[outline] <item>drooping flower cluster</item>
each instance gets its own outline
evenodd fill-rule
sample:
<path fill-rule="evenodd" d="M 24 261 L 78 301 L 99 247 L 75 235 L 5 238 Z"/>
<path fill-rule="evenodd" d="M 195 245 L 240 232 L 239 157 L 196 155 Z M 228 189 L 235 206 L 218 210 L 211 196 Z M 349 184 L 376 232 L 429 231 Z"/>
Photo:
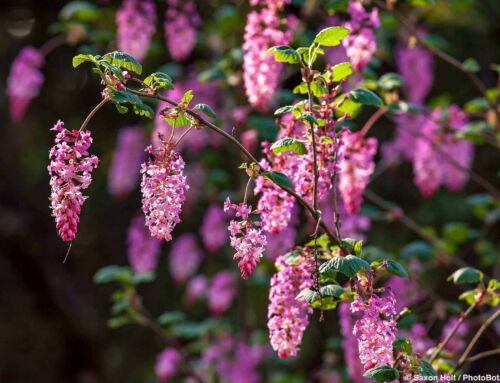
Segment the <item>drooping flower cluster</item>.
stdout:
<path fill-rule="evenodd" d="M 121 197 L 126 195 L 132 191 L 136 186 L 138 182 L 140 173 L 140 168 L 145 156 L 144 149 L 146 145 L 146 138 L 139 127 L 135 126 L 129 126 L 121 129 L 119 133 L 117 142 L 111 163 L 108 178 L 108 189 L 111 194 L 116 197 Z"/>
<path fill-rule="evenodd" d="M 203 275 L 197 275 L 190 279 L 187 284 L 185 293 L 184 300 L 187 305 L 191 305 L 206 295 L 206 291 L 208 287 L 209 281 L 207 277 Z"/>
<path fill-rule="evenodd" d="M 404 93 L 407 99 L 412 102 L 417 104 L 421 104 L 431 90 L 434 78 L 433 73 L 433 58 L 432 54 L 429 50 L 421 48 L 417 46 L 410 46 L 407 41 L 405 44 L 400 44 L 396 49 L 396 53 L 395 57 L 398 70 L 405 82 L 403 88 Z"/>
<path fill-rule="evenodd" d="M 358 71 L 363 71 L 366 66 L 371 60 L 373 55 L 377 48 L 374 29 L 379 27 L 380 23 L 377 8 L 374 7 L 371 12 L 367 12 L 364 8 L 361 2 L 357 0 L 349 1 L 348 12 L 351 20 L 343 25 L 351 31 L 343 40 L 342 43 L 346 50 L 346 54 L 350 58 L 353 68 Z"/>
<path fill-rule="evenodd" d="M 177 349 L 172 347 L 167 347 L 158 356 L 156 361 L 155 370 L 157 378 L 159 383 L 166 383 L 170 382 L 171 378 L 177 373 L 182 357 Z"/>
<path fill-rule="evenodd" d="M 162 242 L 151 236 L 149 230 L 146 228 L 144 216 L 142 213 L 134 217 L 127 232 L 128 259 L 134 273 L 140 273 L 153 272 L 157 266 Z"/>
<path fill-rule="evenodd" d="M 271 278 L 271 286 L 269 295 L 268 318 L 268 324 L 271 346 L 278 354 L 279 358 L 289 358 L 297 355 L 303 334 L 309 322 L 307 317 L 313 312 L 306 301 L 302 299 L 297 299 L 297 295 L 304 289 L 313 286 L 312 273 L 314 269 L 314 264 L 313 257 L 308 251 L 304 250 L 301 255 L 294 264 L 289 264 L 283 255 L 277 258 L 276 262 L 276 266 L 278 270 Z"/>
<path fill-rule="evenodd" d="M 200 265 L 204 255 L 198 245 L 197 240 L 195 235 L 190 233 L 185 233 L 176 238 L 173 242 L 169 256 L 169 266 L 170 272 L 174 280 L 178 283 L 183 283 L 195 273 Z"/>
<path fill-rule="evenodd" d="M 234 338 L 231 334 L 224 334 L 203 351 L 200 362 L 202 369 L 215 370 L 217 382 L 230 383 L 256 383 L 260 381 L 257 367 L 263 361 L 266 354 L 266 349 L 260 345 L 253 345 L 249 344 L 243 339 Z M 206 378 L 201 381 L 210 381 Z"/>
<path fill-rule="evenodd" d="M 119 49 L 131 55 L 138 61 L 142 61 L 150 45 L 152 36 L 155 32 L 156 16 L 156 8 L 153 0 L 124 0 L 121 7 L 116 13 L 117 33 L 117 45 Z"/>
<path fill-rule="evenodd" d="M 296 25 L 297 21 L 294 17 L 290 16 L 286 19 L 280 17 L 278 13 L 284 5 L 285 1 L 266 1 L 264 9 L 252 11 L 248 14 L 245 29 L 243 49 L 245 50 L 243 66 L 245 90 L 249 103 L 254 107 L 263 110 L 267 109 L 270 103 L 273 99 L 278 87 L 279 77 L 283 64 L 275 61 L 272 55 L 266 52 L 271 47 L 281 45 L 288 45 L 292 39 L 292 29 Z M 258 1 L 254 1 L 253 4 L 257 5 Z"/>
<path fill-rule="evenodd" d="M 252 220 L 250 216 L 252 213 L 252 207 L 244 203 L 233 204 L 228 197 L 224 204 L 224 211 L 235 210 L 237 217 L 241 218 L 240 222 L 236 220 L 231 220 L 228 229 L 230 233 L 230 242 L 232 247 L 237 251 L 232 259 L 239 260 L 238 265 L 243 279 L 248 279 L 254 270 L 256 266 L 260 261 L 266 246 L 266 238 L 261 229 L 262 223 L 258 220 Z"/>
<path fill-rule="evenodd" d="M 50 178 L 51 193 L 50 198 L 52 212 L 60 237 L 65 241 L 72 241 L 76 236 L 81 208 L 87 197 L 82 194 L 82 190 L 87 189 L 92 181 L 91 174 L 99 162 L 97 156 L 90 156 L 88 150 L 92 143 L 91 133 L 87 130 L 80 131 L 76 130 L 69 131 L 64 127 L 64 123 L 59 120 L 51 130 L 57 132 L 54 145 L 49 152 L 50 163 L 48 167 Z"/>
<path fill-rule="evenodd" d="M 214 275 L 211 281 L 211 284 L 207 291 L 208 305 L 210 311 L 212 315 L 219 316 L 223 314 L 230 306 L 236 294 L 236 283 L 235 276 L 232 272 L 222 271 Z"/>
<path fill-rule="evenodd" d="M 353 333 L 356 337 L 358 341 L 359 358 L 365 371 L 378 366 L 385 365 L 393 366 L 394 362 L 392 345 L 396 337 L 396 317 L 395 301 L 393 293 L 389 290 L 384 297 L 372 294 L 366 302 L 359 296 L 351 303 L 351 311 L 362 316 L 354 323 Z"/>
<path fill-rule="evenodd" d="M 369 381 L 363 377 L 363 368 L 360 361 L 358 350 L 357 340 L 352 331 L 354 324 L 354 318 L 348 303 L 341 303 L 339 306 L 339 318 L 340 330 L 342 337 L 342 348 L 344 352 L 344 356 L 349 376 L 353 383 L 364 383 Z"/>
<path fill-rule="evenodd" d="M 471 166 L 473 158 L 473 145 L 469 142 L 454 137 L 454 133 L 460 131 L 467 123 L 467 115 L 455 105 L 451 105 L 446 111 L 438 108 L 434 110 L 420 129 L 420 133 L 416 131 L 417 137 L 413 162 L 413 166 L 416 184 L 424 196 L 429 197 L 437 191 L 441 185 L 445 185 L 449 190 L 457 191 L 463 188 L 468 179 L 468 171 Z"/>
<path fill-rule="evenodd" d="M 34 47 L 29 46 L 22 49 L 16 57 L 12 64 L 7 82 L 7 88 L 6 93 L 9 97 L 10 102 L 10 106 L 9 110 L 11 119 L 16 122 L 20 121 L 24 115 L 31 100 L 37 96 L 43 83 L 44 79 L 41 69 L 45 61 L 43 55 Z"/>
<path fill-rule="evenodd" d="M 342 144 L 341 148 L 342 154 L 342 160 L 340 163 L 340 173 L 338 187 L 344 202 L 345 209 L 351 214 L 357 214 L 360 209 L 364 191 L 375 168 L 374 158 L 377 148 L 377 140 L 374 138 L 364 138 L 361 132 L 352 132 L 346 129 L 342 133 Z"/>
<path fill-rule="evenodd" d="M 205 248 L 210 252 L 214 252 L 220 249 L 226 241 L 227 237 L 227 228 L 226 217 L 222 208 L 218 204 L 214 203 L 208 207 L 201 225 L 200 232 Z"/>
<path fill-rule="evenodd" d="M 147 162 L 142 164 L 141 172 L 142 176 L 141 188 L 142 194 L 142 209 L 146 218 L 146 224 L 154 237 L 168 241 L 172 239 L 171 233 L 176 224 L 180 222 L 180 215 L 182 206 L 185 200 L 185 194 L 189 187 L 186 182 L 186 178 L 183 174 L 185 164 L 181 156 L 177 153 L 172 145 L 168 143 L 164 143 L 161 148 L 155 150 L 152 146 L 148 146 L 146 150 L 150 157 Z"/>
<path fill-rule="evenodd" d="M 164 26 L 165 38 L 170 55 L 176 61 L 184 60 L 188 58 L 196 44 L 197 30 L 200 24 L 201 20 L 196 10 L 194 1 L 167 0 L 167 9 L 165 17 Z"/>

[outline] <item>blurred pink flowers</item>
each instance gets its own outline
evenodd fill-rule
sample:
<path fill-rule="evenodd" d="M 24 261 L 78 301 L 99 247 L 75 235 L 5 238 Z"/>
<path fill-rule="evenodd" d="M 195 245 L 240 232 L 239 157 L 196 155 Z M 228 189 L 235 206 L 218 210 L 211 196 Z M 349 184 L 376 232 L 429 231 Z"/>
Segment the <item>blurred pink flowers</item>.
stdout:
<path fill-rule="evenodd" d="M 200 25 L 201 20 L 196 10 L 194 1 L 176 0 L 167 0 L 167 8 L 164 25 L 165 38 L 167 43 L 167 47 L 173 60 L 178 61 L 187 59 L 191 53 L 196 43 L 197 32 L 196 28 Z"/>
<path fill-rule="evenodd" d="M 152 272 L 156 269 L 160 253 L 162 242 L 151 235 L 145 224 L 144 214 L 140 213 L 133 218 L 127 233 L 128 259 L 134 273 L 141 273 Z"/>
<path fill-rule="evenodd" d="M 203 254 L 198 245 L 195 234 L 185 233 L 176 238 L 172 243 L 172 244 L 169 256 L 169 260 L 170 272 L 174 280 L 178 283 L 183 283 L 196 272 L 203 259 Z"/>
<path fill-rule="evenodd" d="M 182 357 L 180 353 L 175 348 L 169 347 L 162 351 L 158 356 L 156 361 L 155 370 L 157 378 L 159 383 L 168 383 L 173 376 L 177 373 Z"/>

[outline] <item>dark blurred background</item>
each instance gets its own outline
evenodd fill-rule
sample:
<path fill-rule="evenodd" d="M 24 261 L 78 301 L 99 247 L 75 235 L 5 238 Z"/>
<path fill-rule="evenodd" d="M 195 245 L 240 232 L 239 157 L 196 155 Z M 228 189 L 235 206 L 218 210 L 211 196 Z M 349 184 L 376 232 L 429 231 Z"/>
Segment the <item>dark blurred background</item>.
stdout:
<path fill-rule="evenodd" d="M 153 362 L 161 347 L 160 341 L 138 326 L 129 326 L 116 330 L 106 327 L 112 287 L 93 284 L 92 277 L 99 268 L 112 264 L 127 265 L 125 241 L 127 226 L 139 207 L 140 196 L 138 190 L 123 200 L 114 200 L 106 190 L 106 175 L 117 132 L 121 126 L 140 120 L 132 115 L 119 115 L 110 105 L 99 112 L 90 125 L 95 142 L 94 151 L 102 159 L 88 193 L 92 197 L 85 203 L 78 233 L 67 262 L 61 263 L 68 248 L 57 235 L 48 202 L 49 188 L 47 171 L 48 151 L 53 142 L 52 125 L 60 118 L 71 128 L 77 128 L 99 99 L 99 83 L 87 70 L 71 68 L 71 58 L 79 51 L 77 46 L 61 46 L 49 55 L 43 70 L 45 79 L 40 96 L 33 101 L 24 120 L 16 125 L 9 120 L 7 99 L 4 91 L 10 64 L 21 48 L 29 44 L 39 47 L 50 37 L 49 28 L 57 21 L 59 10 L 68 2 L 50 1 L 2 0 L 0 6 L 0 130 L 0 383 L 124 382 L 153 381 Z M 479 75 L 488 84 L 495 85 L 495 74 L 487 69 L 488 63 L 499 63 L 500 2 L 495 0 L 473 1 L 440 1 L 433 12 L 424 15 L 424 21 L 453 55 L 460 58 L 475 57 L 483 67 Z M 483 191 L 471 183 L 460 193 L 441 192 L 431 200 L 424 200 L 413 185 L 410 165 L 404 165 L 376 179 L 371 188 L 387 199 L 398 203 L 421 224 L 431 226 L 438 232 L 446 222 L 463 221 L 476 228 L 481 226 L 464 201 L 464 196 Z M 201 42 L 197 45 L 192 62 L 205 60 L 204 67 L 209 67 L 241 42 L 247 5 L 243 2 L 200 1 L 197 8 L 208 25 L 199 39 L 227 43 L 212 55 Z M 182 289 L 173 285 L 163 256 L 156 282 L 141 288 L 147 306 L 155 313 L 179 306 Z M 437 105 L 441 97 L 449 97 L 459 105 L 475 96 L 464 75 L 436 60 L 435 84 L 432 95 Z M 404 244 L 417 237 L 397 224 L 374 222 L 366 242 L 397 254 Z M 306 370 L 320 364 L 314 340 L 331 331 L 334 314 L 328 313 L 326 321 L 310 328 L 297 368 Z M 479 146 L 473 169 L 498 186 L 497 173 L 500 163 L 497 150 L 487 146 Z M 246 293 L 249 321 L 256 328 L 265 329 L 265 305 L 268 289 L 263 285 Z M 306 35 L 318 29 L 323 10 L 319 1 L 294 1 L 295 11 L 305 16 Z M 212 154 L 210 163 L 222 168 L 226 175 L 220 191 L 241 186 L 232 166 L 224 159 L 227 153 L 234 155 L 236 165 L 240 159 L 230 150 Z M 434 276 L 433 286 L 446 298 L 456 299 L 459 291 L 443 281 L 454 268 L 443 264 Z M 150 71 L 167 62 L 169 56 L 155 50 L 162 43 L 162 32 L 159 24 L 154 52 L 143 64 Z M 227 10 L 233 12 L 232 23 L 217 33 L 215 13 L 221 6 L 229 4 Z M 196 230 L 204 207 L 200 206 L 191 211 L 178 231 Z M 392 70 L 389 36 L 382 35 L 380 57 L 386 60 L 379 71 Z M 119 1 L 110 1 L 105 29 L 114 32 L 113 6 L 119 6 Z M 386 120 L 381 123 L 376 135 L 387 137 L 392 134 L 392 124 Z M 499 363 L 492 358 L 478 365 L 477 369 L 494 372 Z M 474 265 L 480 264 L 473 252 L 464 247 L 459 255 Z M 240 83 L 231 89 L 238 104 L 244 104 L 242 87 Z M 493 227 L 488 235 L 493 241 L 498 240 L 498 227 Z M 112 42 L 96 44 L 101 48 L 114 48 Z M 193 316 L 203 318 L 203 311 L 195 310 Z M 235 313 L 230 316 L 236 322 L 241 320 Z M 179 68 L 186 73 L 189 62 Z M 289 80 L 291 87 L 297 78 L 292 76 Z M 163 2 L 157 2 L 161 15 Z M 488 270 L 493 273 L 494 260 Z M 169 253 L 167 244 L 162 253 Z"/>

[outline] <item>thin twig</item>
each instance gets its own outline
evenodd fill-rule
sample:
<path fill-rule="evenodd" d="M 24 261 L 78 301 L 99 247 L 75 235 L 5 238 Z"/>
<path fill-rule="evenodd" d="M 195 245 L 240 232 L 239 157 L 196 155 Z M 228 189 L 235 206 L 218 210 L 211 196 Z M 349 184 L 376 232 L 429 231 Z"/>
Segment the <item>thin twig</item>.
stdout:
<path fill-rule="evenodd" d="M 88 115 L 81 126 L 79 130 L 80 131 L 81 131 L 86 128 L 86 127 L 92 118 L 96 113 L 97 111 L 103 107 L 106 103 L 110 101 L 111 100 L 107 97 L 105 97 L 100 103 L 96 105 Z"/>
<path fill-rule="evenodd" d="M 66 35 L 64 34 L 60 34 L 51 38 L 44 43 L 38 50 L 41 54 L 45 57 L 54 50 L 59 47 L 63 45 L 66 41 Z"/>
<path fill-rule="evenodd" d="M 364 125 L 361 131 L 361 135 L 366 136 L 369 131 L 376 122 L 388 111 L 388 107 L 384 105 L 384 107 L 378 109 L 367 121 Z"/>
<path fill-rule="evenodd" d="M 481 359 L 495 355 L 500 354 L 500 347 L 492 350 L 481 352 L 471 357 L 469 357 L 464 361 L 467 363 L 474 362 Z"/>
<path fill-rule="evenodd" d="M 473 348 L 484 332 L 500 315 L 500 308 L 497 308 L 495 312 L 485 321 L 476 333 L 464 351 L 462 355 L 459 359 L 456 366 L 454 368 L 451 373 L 452 374 L 462 367 L 462 366 L 466 361 Z"/>

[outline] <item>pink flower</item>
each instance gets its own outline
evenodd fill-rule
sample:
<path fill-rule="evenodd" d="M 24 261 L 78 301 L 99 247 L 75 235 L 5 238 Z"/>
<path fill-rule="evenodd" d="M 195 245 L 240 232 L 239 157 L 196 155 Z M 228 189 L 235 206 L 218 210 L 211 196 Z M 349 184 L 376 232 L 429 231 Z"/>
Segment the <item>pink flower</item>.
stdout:
<path fill-rule="evenodd" d="M 134 217 L 128 230 L 127 244 L 128 246 L 128 259 L 133 271 L 136 273 L 141 273 L 152 272 L 156 269 L 160 253 L 162 242 L 151 236 L 145 225 L 144 214 L 139 214 Z"/>
<path fill-rule="evenodd" d="M 417 138 L 410 131 L 419 132 L 426 120 L 425 116 L 421 114 L 416 114 L 408 112 L 395 116 L 397 124 L 395 134 L 395 138 L 391 141 L 382 143 L 381 151 L 384 161 L 390 164 L 396 164 L 402 161 L 403 159 L 411 161 L 413 160 Z"/>
<path fill-rule="evenodd" d="M 173 376 L 178 372 L 179 365 L 182 360 L 182 355 L 174 348 L 168 347 L 163 350 L 158 356 L 156 361 L 155 370 L 157 378 L 160 383 L 168 383 Z"/>
<path fill-rule="evenodd" d="M 165 15 L 164 30 L 168 49 L 173 60 L 178 61 L 187 59 L 195 46 L 197 34 L 196 28 L 200 25 L 201 21 L 196 9 L 194 1 L 172 0 L 167 0 L 167 4 L 168 8 Z"/>
<path fill-rule="evenodd" d="M 268 326 L 272 348 L 277 351 L 279 358 L 289 358 L 297 355 L 303 334 L 308 325 L 308 316 L 313 312 L 305 300 L 296 298 L 301 291 L 306 288 L 310 288 L 313 284 L 312 274 L 314 267 L 313 256 L 305 251 L 296 263 L 292 265 L 287 263 L 283 255 L 277 258 L 276 265 L 278 271 L 271 277 L 271 286 L 269 295 L 268 318 Z"/>
<path fill-rule="evenodd" d="M 172 276 L 177 283 L 183 283 L 196 272 L 201 263 L 203 256 L 203 254 L 198 245 L 196 237 L 194 234 L 186 233 L 188 234 L 182 234 L 173 241 L 169 257 L 169 262 L 170 272 Z"/>
<path fill-rule="evenodd" d="M 142 208 L 146 218 L 146 223 L 152 235 L 159 239 L 164 239 L 169 242 L 172 238 L 171 233 L 176 224 L 180 222 L 180 215 L 182 206 L 185 200 L 185 194 L 189 187 L 186 182 L 186 177 L 182 174 L 185 164 L 182 158 L 174 149 L 171 144 L 165 143 L 162 147 L 156 150 L 149 146 L 146 150 L 150 157 L 146 163 L 142 164 L 141 172 L 142 174 L 141 191 L 143 196 L 142 201 Z"/>
<path fill-rule="evenodd" d="M 338 188 L 344 202 L 345 208 L 349 214 L 356 214 L 359 212 L 362 202 L 363 193 L 375 168 L 374 158 L 377 148 L 377 140 L 374 138 L 365 139 L 360 132 L 352 132 L 346 129 L 342 133 L 342 145 L 341 147 L 343 160 L 340 163 L 340 170 Z"/>
<path fill-rule="evenodd" d="M 267 246 L 266 255 L 269 259 L 274 260 L 279 256 L 293 249 L 295 244 L 295 240 L 297 235 L 297 229 L 289 225 L 280 232 L 275 234 L 271 233 L 266 234 Z"/>
<path fill-rule="evenodd" d="M 150 45 L 151 40 L 156 28 L 156 8 L 154 2 L 150 0 L 124 0 L 121 7 L 116 13 L 117 33 L 117 45 L 119 49 L 133 56 L 138 61 L 142 61 Z"/>
<path fill-rule="evenodd" d="M 239 259 L 238 265 L 243 279 L 248 279 L 259 262 L 265 249 L 266 243 L 266 238 L 261 229 L 262 222 L 250 219 L 250 215 L 252 211 L 251 206 L 241 203 L 238 205 L 232 204 L 228 197 L 223 207 L 225 212 L 231 209 L 236 210 L 236 217 L 240 217 L 241 221 L 231 220 L 228 229 L 230 233 L 230 242 L 232 247 L 236 250 L 233 259 Z"/>
<path fill-rule="evenodd" d="M 50 197 L 52 214 L 56 221 L 56 226 L 60 236 L 65 241 L 72 241 L 76 235 L 81 207 L 87 197 L 82 194 L 82 190 L 87 189 L 92 181 L 91 174 L 98 164 L 98 157 L 89 155 L 88 150 L 92 143 L 91 133 L 87 130 L 81 131 L 74 130 L 70 132 L 64 128 L 64 124 L 60 119 L 52 129 L 57 132 L 54 145 L 49 152 L 50 163 L 48 167 L 50 178 L 51 193 Z"/>
<path fill-rule="evenodd" d="M 223 314 L 230 306 L 236 294 L 236 283 L 234 275 L 232 273 L 225 271 L 221 271 L 214 275 L 207 293 L 209 309 L 212 315 L 219 316 Z"/>
<path fill-rule="evenodd" d="M 467 121 L 466 115 L 456 105 L 451 105 L 446 112 L 436 108 L 420 129 L 421 136 L 417 137 L 413 162 L 415 177 L 415 183 L 425 197 L 429 197 L 437 191 L 442 184 L 446 185 L 450 190 L 457 191 L 463 188 L 469 177 L 469 172 L 473 159 L 473 145 L 469 142 L 460 140 L 454 137 L 454 133 L 460 131 L 465 125 Z"/>
<path fill-rule="evenodd" d="M 253 11 L 248 14 L 245 29 L 243 48 L 245 52 L 243 60 L 243 74 L 246 94 L 250 104 L 257 109 L 264 110 L 268 108 L 278 88 L 279 79 L 283 64 L 275 61 L 272 55 L 266 52 L 270 47 L 280 45 L 288 45 L 292 39 L 292 31 L 288 28 L 283 30 L 282 26 L 288 26 L 292 28 L 296 25 L 296 20 L 293 16 L 286 19 L 281 19 L 277 14 L 277 10 L 271 6 L 257 11 Z"/>
<path fill-rule="evenodd" d="M 407 42 L 396 47 L 396 55 L 395 55 L 398 71 L 402 76 L 405 82 L 403 89 L 408 100 L 417 104 L 422 104 L 431 89 L 434 80 L 433 71 L 433 59 L 432 54 L 429 50 L 421 48 L 417 46 L 410 47 Z"/>
<path fill-rule="evenodd" d="M 415 323 L 410 330 L 398 330 L 398 335 L 406 337 L 411 341 L 413 350 L 416 353 L 420 356 L 424 356 L 429 349 L 433 347 L 434 343 L 428 336 L 428 332 L 426 326 L 422 323 Z"/>
<path fill-rule="evenodd" d="M 111 163 L 108 178 L 108 189 L 111 194 L 116 197 L 121 197 L 126 195 L 132 191 L 136 186 L 139 180 L 141 164 L 144 159 L 144 148 L 146 145 L 146 139 L 140 128 L 135 126 L 129 126 L 121 129 L 119 133 L 117 142 Z"/>
<path fill-rule="evenodd" d="M 343 25 L 350 30 L 350 34 L 343 39 L 342 43 L 346 50 L 346 54 L 350 59 L 354 69 L 361 72 L 371 60 L 373 55 L 377 48 L 374 29 L 380 26 L 377 8 L 373 8 L 371 13 L 367 13 L 360 1 L 349 1 L 348 12 L 351 17 L 350 21 Z"/>
<path fill-rule="evenodd" d="M 199 275 L 190 279 L 187 285 L 185 294 L 184 299 L 187 305 L 191 305 L 200 299 L 206 296 L 208 287 L 208 278 L 203 275 Z"/>
<path fill-rule="evenodd" d="M 226 217 L 222 208 L 217 204 L 213 202 L 208 208 L 203 219 L 200 232 L 205 248 L 210 252 L 214 252 L 220 249 L 225 244 L 227 237 L 227 226 Z"/>
<path fill-rule="evenodd" d="M 356 321 L 354 325 L 353 332 L 358 341 L 359 358 L 360 358 L 364 371 L 383 365 L 388 365 L 392 366 L 394 362 L 392 345 L 396 337 L 396 328 L 397 324 L 395 320 L 396 313 L 394 296 L 390 289 L 384 297 L 373 295 L 365 302 L 358 296 L 351 304 L 351 311 L 356 314 L 360 314 L 361 318 Z"/>
<path fill-rule="evenodd" d="M 342 348 L 344 352 L 344 358 L 346 363 L 349 376 L 353 383 L 362 383 L 369 382 L 369 380 L 363 377 L 363 368 L 361 364 L 358 351 L 357 340 L 352 331 L 354 324 L 354 319 L 350 309 L 350 305 L 347 303 L 341 303 L 339 306 L 339 318 L 340 330 L 342 337 Z"/>
<path fill-rule="evenodd" d="M 34 47 L 29 46 L 22 49 L 17 56 L 12 64 L 7 82 L 7 88 L 6 92 L 10 100 L 10 114 L 11 118 L 14 122 L 18 122 L 22 119 L 31 100 L 38 96 L 41 87 L 43 83 L 44 79 L 41 69 L 45 61 L 43 55 Z"/>

